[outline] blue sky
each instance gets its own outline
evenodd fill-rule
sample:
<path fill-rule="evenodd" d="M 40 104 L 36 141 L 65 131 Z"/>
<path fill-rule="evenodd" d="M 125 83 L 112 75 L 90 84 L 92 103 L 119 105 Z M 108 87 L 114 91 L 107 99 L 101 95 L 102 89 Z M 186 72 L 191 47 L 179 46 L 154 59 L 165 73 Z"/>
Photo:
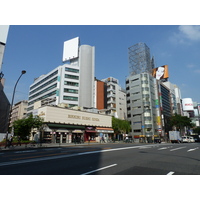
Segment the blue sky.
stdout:
<path fill-rule="evenodd" d="M 191 98 L 195 101 L 200 102 L 200 95 L 199 91 L 200 79 L 200 26 L 154 25 L 66 25 L 10 25 L 4 57 L 2 70 L 6 79 L 4 90 L 9 100 L 11 100 L 14 85 L 22 70 L 28 71 L 20 80 L 17 86 L 14 103 L 28 98 L 29 87 L 33 82 L 34 78 L 47 73 L 62 64 L 62 54 L 64 41 L 71 39 L 75 37 L 80 37 L 81 44 L 87 44 L 95 47 L 95 75 L 99 80 L 111 76 L 118 79 L 121 86 L 125 88 L 125 77 L 128 76 L 128 47 L 140 42 L 145 42 L 150 49 L 151 55 L 155 57 L 156 67 L 167 64 L 169 68 L 170 82 L 176 84 L 181 90 L 182 98 Z"/>

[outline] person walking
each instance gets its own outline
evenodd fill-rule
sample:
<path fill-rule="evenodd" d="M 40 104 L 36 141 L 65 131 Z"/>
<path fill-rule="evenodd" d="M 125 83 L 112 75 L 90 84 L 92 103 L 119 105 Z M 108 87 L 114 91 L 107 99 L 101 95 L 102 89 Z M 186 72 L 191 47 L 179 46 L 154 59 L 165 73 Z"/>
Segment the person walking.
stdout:
<path fill-rule="evenodd" d="M 13 142 L 13 138 L 12 134 L 9 140 L 9 144 L 8 147 L 10 147 L 12 145 L 13 148 L 12 140 Z"/>
<path fill-rule="evenodd" d="M 17 146 L 20 145 L 21 147 L 21 137 L 19 135 L 17 138 Z"/>

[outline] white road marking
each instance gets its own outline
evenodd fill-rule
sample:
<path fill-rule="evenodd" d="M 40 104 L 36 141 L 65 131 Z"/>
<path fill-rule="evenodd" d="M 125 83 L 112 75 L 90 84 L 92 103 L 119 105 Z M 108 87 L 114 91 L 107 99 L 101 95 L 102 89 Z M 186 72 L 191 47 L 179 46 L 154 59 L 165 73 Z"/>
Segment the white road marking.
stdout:
<path fill-rule="evenodd" d="M 175 151 L 181 149 L 186 148 L 185 145 L 184 147 L 174 148 L 176 149 L 172 149 L 169 151 Z"/>
<path fill-rule="evenodd" d="M 162 148 L 157 149 L 160 150 L 164 150 L 172 147 L 164 147 Z"/>
<path fill-rule="evenodd" d="M 167 174 L 168 175 L 172 175 L 176 172 L 172 172 L 172 171 Z"/>
<path fill-rule="evenodd" d="M 91 171 L 90 171 L 86 173 L 81 174 L 81 175 L 85 175 L 93 173 L 99 171 L 112 167 L 116 166 L 118 164 L 115 164 L 111 165 L 101 168 Z"/>
<path fill-rule="evenodd" d="M 17 151 L 13 153 L 25 153 L 32 152 L 36 152 L 38 150 L 28 150 L 24 151 Z"/>
<path fill-rule="evenodd" d="M 0 167 L 3 166 L 19 164 L 34 162 L 50 160 L 58 159 L 63 158 L 67 158 L 72 157 L 85 155 L 90 154 L 101 153 L 115 151 L 125 150 L 132 149 L 140 148 L 142 146 L 130 146 L 132 147 L 127 147 L 111 149 L 101 150 L 93 151 L 78 153 L 67 155 L 62 155 L 47 157 L 35 158 L 23 160 L 16 161 L 12 161 L 1 163 L 0 162 Z M 156 145 L 147 145 L 152 147 Z"/>
<path fill-rule="evenodd" d="M 198 146 L 197 148 L 191 149 L 190 149 L 186 152 L 194 151 L 198 149 Z"/>

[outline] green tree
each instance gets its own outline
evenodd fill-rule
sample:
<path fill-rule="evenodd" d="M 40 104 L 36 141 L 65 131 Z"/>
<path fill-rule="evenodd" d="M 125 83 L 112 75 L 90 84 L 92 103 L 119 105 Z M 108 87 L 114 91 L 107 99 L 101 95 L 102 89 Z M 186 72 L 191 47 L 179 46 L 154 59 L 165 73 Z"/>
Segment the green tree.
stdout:
<path fill-rule="evenodd" d="M 125 120 L 117 119 L 119 118 L 112 117 L 112 128 L 113 128 L 115 133 L 121 133 L 119 134 L 125 133 L 129 133 L 131 129 L 131 127 L 129 121 Z"/>
<path fill-rule="evenodd" d="M 14 129 L 14 132 L 18 135 L 19 135 L 23 138 L 24 138 L 30 135 L 32 129 L 35 128 L 39 128 L 41 127 L 43 123 L 43 119 L 38 116 L 29 115 L 27 118 L 21 119 L 14 121 L 13 125 Z"/>
<path fill-rule="evenodd" d="M 176 129 L 181 131 L 181 129 L 182 131 L 184 127 L 189 127 L 187 128 L 191 127 L 189 128 L 193 127 L 193 125 L 191 121 L 191 119 L 186 116 L 182 116 L 178 114 L 176 114 L 170 118 L 170 123 L 171 125 L 176 127 Z"/>

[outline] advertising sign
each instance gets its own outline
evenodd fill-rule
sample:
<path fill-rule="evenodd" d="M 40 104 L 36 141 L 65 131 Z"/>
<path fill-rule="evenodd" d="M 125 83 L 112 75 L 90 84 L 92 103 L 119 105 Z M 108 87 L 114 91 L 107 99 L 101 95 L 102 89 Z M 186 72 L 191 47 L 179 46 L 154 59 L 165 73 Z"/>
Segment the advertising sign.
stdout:
<path fill-rule="evenodd" d="M 79 37 L 77 37 L 75 38 L 64 42 L 63 55 L 63 62 L 73 59 L 78 57 L 79 39 Z"/>
<path fill-rule="evenodd" d="M 194 110 L 193 103 L 192 99 L 190 98 L 186 98 L 182 99 L 182 101 L 183 111 L 193 111 Z"/>
<path fill-rule="evenodd" d="M 152 76 L 158 80 L 169 78 L 168 67 L 168 65 L 164 65 L 157 68 L 154 68 L 152 72 Z"/>

